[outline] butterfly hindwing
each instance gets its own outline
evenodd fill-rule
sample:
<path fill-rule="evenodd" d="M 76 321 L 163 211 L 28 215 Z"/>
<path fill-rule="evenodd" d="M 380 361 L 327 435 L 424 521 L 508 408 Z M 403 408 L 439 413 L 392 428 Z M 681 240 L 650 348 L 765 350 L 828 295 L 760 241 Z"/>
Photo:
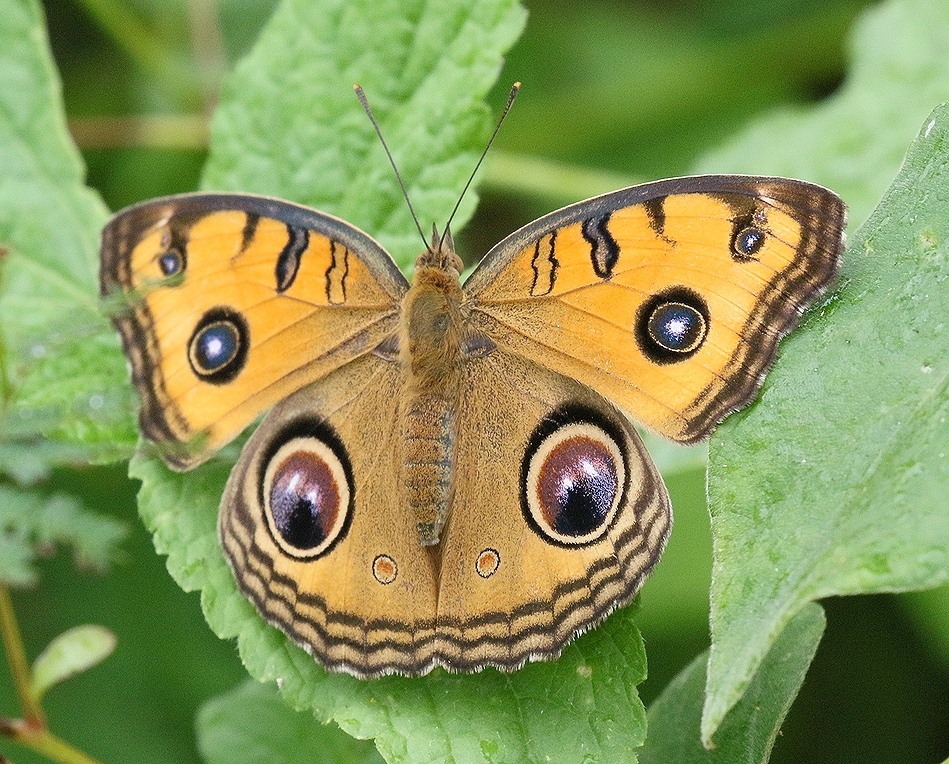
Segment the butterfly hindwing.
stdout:
<path fill-rule="evenodd" d="M 614 407 L 588 387 L 519 357 L 498 351 L 470 363 L 466 370 L 466 399 L 462 400 L 453 506 L 443 534 L 437 626 L 442 662 L 455 670 L 471 671 L 487 664 L 511 670 L 531 659 L 556 657 L 572 639 L 633 598 L 660 555 L 671 525 L 671 508 L 662 480 L 631 423 Z"/>
<path fill-rule="evenodd" d="M 555 657 L 569 641 L 633 597 L 659 557 L 671 524 L 671 511 L 662 481 L 633 427 L 614 407 L 583 385 L 517 357 L 497 352 L 466 366 L 464 387 L 471 392 L 461 404 L 453 501 L 438 547 L 421 546 L 414 516 L 408 511 L 401 471 L 401 394 L 405 382 L 399 364 L 368 355 L 308 386 L 276 406 L 249 440 L 230 478 L 221 503 L 219 534 L 241 589 L 267 619 L 316 656 L 324 666 L 364 676 L 426 673 L 437 664 L 455 671 L 471 671 L 490 665 L 512 670 L 530 658 Z"/>
<path fill-rule="evenodd" d="M 406 510 L 401 475 L 400 366 L 369 354 L 341 368 L 277 404 L 247 442 L 230 477 L 221 504 L 219 527 L 222 543 L 240 587 L 265 618 L 318 657 L 323 666 L 365 677 L 389 673 L 417 674 L 428 672 L 434 659 L 437 580 L 433 557 L 420 545 L 414 517 Z"/>

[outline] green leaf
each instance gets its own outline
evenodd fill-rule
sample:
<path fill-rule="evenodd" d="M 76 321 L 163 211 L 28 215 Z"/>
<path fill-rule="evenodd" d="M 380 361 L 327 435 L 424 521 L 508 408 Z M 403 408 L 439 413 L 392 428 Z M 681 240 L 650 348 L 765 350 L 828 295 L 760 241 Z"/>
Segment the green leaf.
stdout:
<path fill-rule="evenodd" d="M 822 607 L 809 603 L 792 619 L 775 641 L 741 700 L 730 712 L 716 734 L 714 749 L 708 750 L 701 744 L 700 729 L 708 653 L 700 655 L 670 683 L 649 709 L 650 736 L 640 754 L 640 764 L 763 764 L 767 762 L 785 716 L 798 692 L 824 631 L 825 621 Z"/>
<path fill-rule="evenodd" d="M 81 625 L 68 630 L 54 638 L 35 661 L 32 670 L 30 691 L 35 699 L 39 700 L 49 688 L 73 676 L 97 665 L 110 655 L 116 647 L 116 637 L 112 632 L 98 625 Z"/>
<path fill-rule="evenodd" d="M 94 513 L 85 507 L 75 498 L 63 495 L 47 496 L 43 494 L 0 485 L 0 584 L 14 586 L 27 586 L 36 583 L 34 564 L 37 557 L 60 545 L 72 546 L 77 567 L 103 570 L 119 556 L 119 546 L 128 530 L 125 524 L 112 518 Z"/>
<path fill-rule="evenodd" d="M 20 437 L 10 437 L 9 418 L 0 421 L 0 430 L 4 435 L 0 443 L 0 473 L 9 476 L 16 484 L 27 485 L 38 483 L 49 476 L 51 468 L 55 465 L 77 465 L 86 461 L 89 453 L 80 445 L 51 441 L 32 431 L 22 433 Z"/>
<path fill-rule="evenodd" d="M 274 686 L 265 686 L 248 680 L 236 688 L 207 702 L 200 710 L 196 722 L 199 750 L 207 764 L 240 764 L 262 762 L 273 764 L 372 764 L 383 761 L 374 746 L 366 741 L 358 741 L 340 731 L 337 726 L 316 724 L 311 714 L 292 710 L 283 700 Z"/>
<path fill-rule="evenodd" d="M 31 0 L 0 0 L 0 72 L 0 219 L 0 247 L 8 251 L 0 260 L 0 319 L 6 425 L 3 432 L 4 448 L 26 453 L 33 439 L 28 431 L 45 433 L 61 441 L 88 446 L 87 454 L 128 453 L 135 439 L 130 392 L 117 337 L 98 310 L 97 283 L 99 233 L 108 213 L 96 195 L 84 186 L 84 167 L 68 133 L 62 107 L 60 87 L 47 42 L 40 4 Z M 60 452 L 47 452 L 46 458 L 55 459 Z"/>
<path fill-rule="evenodd" d="M 403 266 L 421 251 L 421 242 L 384 151 L 352 89 L 356 82 L 363 86 L 426 231 L 433 220 L 443 226 L 488 138 L 492 120 L 483 99 L 497 78 L 503 54 L 518 37 L 524 25 L 525 11 L 513 0 L 407 0 L 397 3 L 381 3 L 376 0 L 326 0 L 317 7 L 306 0 L 289 0 L 280 6 L 250 55 L 241 62 L 227 84 L 212 125 L 212 146 L 202 185 L 207 189 L 255 192 L 293 200 L 339 216 L 377 237 Z M 459 229 L 476 206 L 477 196 L 469 191 L 454 224 Z"/>
<path fill-rule="evenodd" d="M 758 402 L 723 424 L 711 444 L 708 488 L 715 540 L 711 623 L 714 636 L 702 737 L 707 741 L 739 697 L 782 629 L 807 602 L 830 595 L 928 588 L 949 581 L 949 517 L 945 505 L 945 487 L 949 482 L 949 361 L 946 317 L 949 313 L 949 224 L 945 201 L 949 194 L 949 106 L 934 110 L 906 157 L 902 171 L 870 219 L 851 240 L 838 288 L 781 347 L 780 373 L 770 374 Z"/>
<path fill-rule="evenodd" d="M 138 500 L 143 519 L 154 535 L 157 551 L 168 555 L 168 569 L 185 590 L 201 589 L 203 610 L 213 630 L 223 638 L 237 637 L 241 656 L 250 673 L 260 681 L 277 681 L 291 706 L 312 710 L 321 722 L 334 721 L 354 738 L 372 738 L 387 761 L 438 760 L 448 762 L 535 761 L 632 761 L 645 736 L 645 712 L 634 688 L 645 678 L 645 653 L 629 607 L 614 614 L 603 624 L 574 642 L 557 662 L 531 664 L 510 676 L 491 670 L 468 676 L 451 675 L 440 670 L 420 679 L 389 677 L 369 682 L 323 671 L 310 656 L 260 619 L 253 607 L 240 594 L 218 544 L 216 529 L 218 502 L 231 465 L 224 459 L 213 461 L 187 474 L 172 473 L 157 460 L 139 456 L 132 460 L 130 475 L 143 481 Z"/>
<path fill-rule="evenodd" d="M 949 24 L 949 5 L 942 0 L 890 0 L 864 13 L 853 31 L 848 76 L 841 89 L 815 109 L 784 109 L 760 121 L 699 163 L 696 171 L 785 175 L 822 183 L 838 193 L 847 201 L 852 227 L 865 221 L 896 174 L 905 151 L 921 123 L 934 106 L 949 99 L 949 58 L 946 54 L 945 30 Z"/>
<path fill-rule="evenodd" d="M 671 475 L 700 468 L 705 468 L 707 464 L 708 449 L 706 443 L 690 446 L 683 446 L 674 442 L 645 430 L 641 430 L 640 434 L 652 459 L 664 477 L 668 479 Z"/>

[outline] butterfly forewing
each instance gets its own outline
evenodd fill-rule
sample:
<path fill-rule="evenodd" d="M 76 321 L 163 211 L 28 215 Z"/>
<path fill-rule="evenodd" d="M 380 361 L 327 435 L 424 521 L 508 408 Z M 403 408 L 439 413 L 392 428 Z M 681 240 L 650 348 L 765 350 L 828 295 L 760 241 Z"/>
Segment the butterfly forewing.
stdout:
<path fill-rule="evenodd" d="M 142 399 L 142 432 L 165 447 L 163 455 L 172 467 L 187 468 L 205 459 L 268 407 L 307 383 L 367 352 L 397 329 L 399 301 L 409 286 L 387 253 L 365 234 L 333 217 L 284 202 L 244 195 L 205 194 L 168 197 L 133 207 L 115 215 L 103 232 L 101 287 L 103 295 L 123 294 L 126 302 L 113 313 Z"/>
<path fill-rule="evenodd" d="M 793 325 L 802 310 L 827 288 L 837 273 L 846 210 L 837 196 L 818 186 L 788 179 L 733 176 L 708 176 L 667 180 L 623 190 L 560 210 L 527 226 L 493 249 L 465 285 L 473 322 L 504 347 L 590 385 L 650 428 L 687 443 L 706 437 L 716 422 L 751 399 L 775 356 L 778 341 Z"/>

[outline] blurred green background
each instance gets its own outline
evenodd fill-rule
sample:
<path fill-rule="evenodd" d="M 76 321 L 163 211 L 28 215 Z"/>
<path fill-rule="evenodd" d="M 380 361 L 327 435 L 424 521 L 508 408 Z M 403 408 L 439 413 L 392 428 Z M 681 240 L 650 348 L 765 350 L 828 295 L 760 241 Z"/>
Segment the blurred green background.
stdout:
<path fill-rule="evenodd" d="M 834 92 L 846 75 L 848 33 L 855 18 L 872 3 L 856 0 L 646 2 L 534 0 L 525 34 L 509 55 L 491 101 L 498 112 L 513 80 L 525 86 L 495 145 L 482 185 L 479 210 L 462 235 L 459 249 L 474 260 L 508 232 L 556 206 L 634 182 L 686 173 L 699 157 L 749 121 L 779 106 L 807 106 Z M 192 720 L 199 705 L 245 678 L 234 644 L 216 640 L 203 621 L 198 598 L 175 587 L 135 515 L 135 489 L 120 466 L 54 474 L 48 490 L 75 492 L 91 506 L 127 520 L 131 530 L 123 563 L 105 577 L 79 576 L 63 552 L 44 561 L 40 588 L 14 595 L 30 658 L 54 636 L 76 623 L 97 622 L 117 632 L 120 647 L 103 665 L 52 690 L 44 703 L 54 732 L 105 762 L 198 762 Z M 220 79 L 249 45 L 273 8 L 266 0 L 158 0 L 57 0 L 45 3 L 53 50 L 62 75 L 67 113 L 89 167 L 89 182 L 113 209 L 156 195 L 195 189 L 205 153 L 206 123 Z M 944 592 L 827 600 L 828 631 L 775 749 L 773 762 L 940 762 L 949 750 L 949 654 L 920 624 L 949 601 Z M 646 638 L 651 674 L 640 690 L 647 704 L 693 656 L 707 647 L 711 542 L 704 496 L 704 470 L 695 460 L 666 473 L 677 522 L 663 563 L 643 591 L 639 622 Z M 9 682 L 0 683 L 0 714 L 16 716 L 16 700 Z M 6 743 L 2 752 L 23 764 L 42 759 Z"/>

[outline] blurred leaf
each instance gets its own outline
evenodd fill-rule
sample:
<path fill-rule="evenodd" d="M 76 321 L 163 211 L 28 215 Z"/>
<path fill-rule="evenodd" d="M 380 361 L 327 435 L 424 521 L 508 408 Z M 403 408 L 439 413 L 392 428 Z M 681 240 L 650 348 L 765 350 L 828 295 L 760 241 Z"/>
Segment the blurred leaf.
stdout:
<path fill-rule="evenodd" d="M 247 681 L 236 688 L 207 702 L 199 712 L 196 722 L 199 749 L 207 764 L 248 764 L 255 763 L 280 764 L 374 764 L 383 760 L 372 744 L 367 741 L 359 741 L 341 732 L 336 725 L 315 723 L 312 714 L 292 710 L 280 696 L 275 687 Z"/>
<path fill-rule="evenodd" d="M 514 0 L 498 0 L 380 3 L 375 0 L 326 0 L 317 11 L 311 2 L 290 0 L 281 5 L 255 46 L 226 84 L 212 127 L 212 146 L 202 185 L 205 189 L 253 192 L 279 196 L 338 215 L 381 240 L 402 266 L 409 264 L 422 246 L 384 150 L 353 92 L 355 82 L 363 86 L 425 230 L 433 220 L 444 225 L 489 135 L 491 118 L 483 99 L 496 80 L 503 54 L 520 35 L 526 14 Z M 477 195 L 469 191 L 453 226 L 459 230 L 476 205 Z"/>
<path fill-rule="evenodd" d="M 34 584 L 36 580 L 34 565 L 36 557 L 50 552 L 62 544 L 73 547 L 76 564 L 80 567 L 103 570 L 117 558 L 119 545 L 127 533 L 126 525 L 114 519 L 94 513 L 85 507 L 75 498 L 63 495 L 48 496 L 38 493 L 0 485 L 0 581 L 5 585 L 22 587 Z"/>
<path fill-rule="evenodd" d="M 34 584 L 36 580 L 36 573 L 33 567 L 35 556 L 35 551 L 31 544 L 24 540 L 21 534 L 17 533 L 3 532 L 0 536 L 0 580 L 4 585 L 24 587 Z"/>
<path fill-rule="evenodd" d="M 668 479 L 673 474 L 700 468 L 704 469 L 707 465 L 708 451 L 707 443 L 701 443 L 691 446 L 683 446 L 667 439 L 647 431 L 639 431 L 641 435 L 649 453 L 664 478 Z"/>
<path fill-rule="evenodd" d="M 4 420 L 0 420 L 0 432 L 3 432 L 3 438 L 0 442 L 0 473 L 9 476 L 12 480 L 21 485 L 34 484 L 47 478 L 53 466 L 84 463 L 88 455 L 86 450 L 79 445 L 50 441 L 32 431 L 23 433 L 22 437 L 11 435 L 7 427 L 12 417 L 8 417 Z"/>
<path fill-rule="evenodd" d="M 98 625 L 81 625 L 68 630 L 54 638 L 35 661 L 32 669 L 31 690 L 34 697 L 38 700 L 54 685 L 97 665 L 110 655 L 116 647 L 116 636 L 110 631 Z"/>
<path fill-rule="evenodd" d="M 700 646 L 691 646 L 691 652 L 679 657 L 674 673 L 699 650 L 704 650 L 708 645 L 709 590 L 712 564 L 711 535 L 705 497 L 706 465 L 695 464 L 690 470 L 676 469 L 663 472 L 663 478 L 669 492 L 675 517 L 674 530 L 662 555 L 661 562 L 643 585 L 639 598 L 641 606 L 637 615 L 637 624 L 649 645 L 658 638 L 673 644 L 687 643 L 693 639 L 700 639 Z M 650 657 L 650 683 L 655 679 L 655 666 L 667 660 L 668 645 L 653 651 Z M 681 449 L 687 453 L 693 449 Z"/>
<path fill-rule="evenodd" d="M 217 74 L 211 61 L 192 62 L 186 58 L 184 41 L 188 39 L 187 19 L 175 3 L 152 2 L 136 8 L 134 3 L 117 0 L 86 0 L 81 4 L 95 20 L 100 30 L 110 37 L 123 54 L 151 77 L 152 82 L 181 105 L 197 108 L 201 105 L 202 85 L 198 76 L 212 77 Z M 192 23 L 199 17 L 208 13 L 203 3 L 192 6 Z M 190 41 L 194 47 L 203 46 L 203 40 L 193 33 Z"/>
<path fill-rule="evenodd" d="M 852 230 L 866 219 L 898 171 L 908 143 L 912 140 L 922 120 L 938 104 L 949 99 L 949 5 L 942 0 L 891 0 L 865 12 L 852 33 L 851 60 L 845 85 L 817 109 L 783 109 L 758 122 L 697 164 L 696 171 L 784 175 L 821 183 L 839 193 L 848 205 Z"/>
<path fill-rule="evenodd" d="M 701 743 L 700 729 L 708 653 L 699 656 L 671 682 L 649 709 L 649 738 L 640 753 L 640 764 L 763 764 L 768 761 L 781 725 L 802 683 L 824 630 L 825 620 L 822 608 L 816 604 L 807 604 L 788 624 L 774 642 L 743 697 L 730 712 L 716 733 L 714 749 L 706 750 Z"/>
<path fill-rule="evenodd" d="M 97 295 L 98 239 L 107 212 L 97 196 L 83 185 L 85 169 L 67 133 L 58 78 L 50 58 L 40 4 L 31 0 L 0 0 L 0 72 L 0 206 L 0 243 L 10 250 L 0 261 L 0 324 L 2 331 L 0 355 L 4 364 L 6 422 L 17 433 L 14 439 L 6 426 L 2 434 L 8 463 L 30 448 L 31 433 L 41 432 L 68 443 L 85 446 L 88 456 L 129 452 L 136 438 L 129 390 L 117 336 L 99 312 Z M 39 470 L 36 460 L 66 455 L 49 449 L 25 456 L 34 462 L 33 474 Z"/>
<path fill-rule="evenodd" d="M 511 78 L 526 80 L 524 93 L 501 136 L 501 144 L 508 150 L 551 157 L 645 180 L 684 173 L 695 158 L 727 138 L 756 114 L 765 114 L 780 103 L 805 102 L 841 75 L 844 65 L 840 42 L 863 0 L 799 1 L 790 4 L 726 0 L 707 2 L 631 2 L 547 3 L 533 6 L 529 24 L 522 41 L 507 59 L 506 70 Z M 620 187 L 603 185 L 591 177 L 592 185 L 563 203 Z"/>
<path fill-rule="evenodd" d="M 949 668 L 949 585 L 928 590 L 905 593 L 900 599 L 901 603 L 914 622 L 917 629 L 932 651 L 942 662 L 945 667 Z"/>
<path fill-rule="evenodd" d="M 708 740 L 742 692 L 785 624 L 809 601 L 832 595 L 927 588 L 949 581 L 949 517 L 945 503 L 945 487 L 949 482 L 949 360 L 946 316 L 949 312 L 949 220 L 945 213 L 949 187 L 949 106 L 934 110 L 905 159 L 903 169 L 872 217 L 850 241 L 838 291 L 812 313 L 805 329 L 783 343 L 779 373 L 770 374 L 758 402 L 722 425 L 710 446 L 709 496 L 715 538 L 711 622 L 714 637 L 702 737 Z"/>
<path fill-rule="evenodd" d="M 10 592 L 28 653 L 34 658 L 53 636 L 81 623 L 101 623 L 118 636 L 118 649 L 97 668 L 74 677 L 46 694 L 43 704 L 48 722 L 55 734 L 105 764 L 200 764 L 194 731 L 195 714 L 205 701 L 248 678 L 233 644 L 218 639 L 206 625 L 197 595 L 185 593 L 168 575 L 165 558 L 156 554 L 152 539 L 138 519 L 130 522 L 130 533 L 121 546 L 122 564 L 113 566 L 106 575 L 77 575 L 68 551 L 39 561 L 40 584 L 37 588 Z M 127 479 L 128 463 L 90 469 L 57 471 L 51 476 L 57 490 L 76 492 L 85 503 L 113 516 L 133 512 L 138 482 Z M 0 742 L 0 749 L 17 764 L 51 764 L 49 760 Z M 10 681 L 0 681 L 0 706 L 12 712 L 17 701 Z"/>

